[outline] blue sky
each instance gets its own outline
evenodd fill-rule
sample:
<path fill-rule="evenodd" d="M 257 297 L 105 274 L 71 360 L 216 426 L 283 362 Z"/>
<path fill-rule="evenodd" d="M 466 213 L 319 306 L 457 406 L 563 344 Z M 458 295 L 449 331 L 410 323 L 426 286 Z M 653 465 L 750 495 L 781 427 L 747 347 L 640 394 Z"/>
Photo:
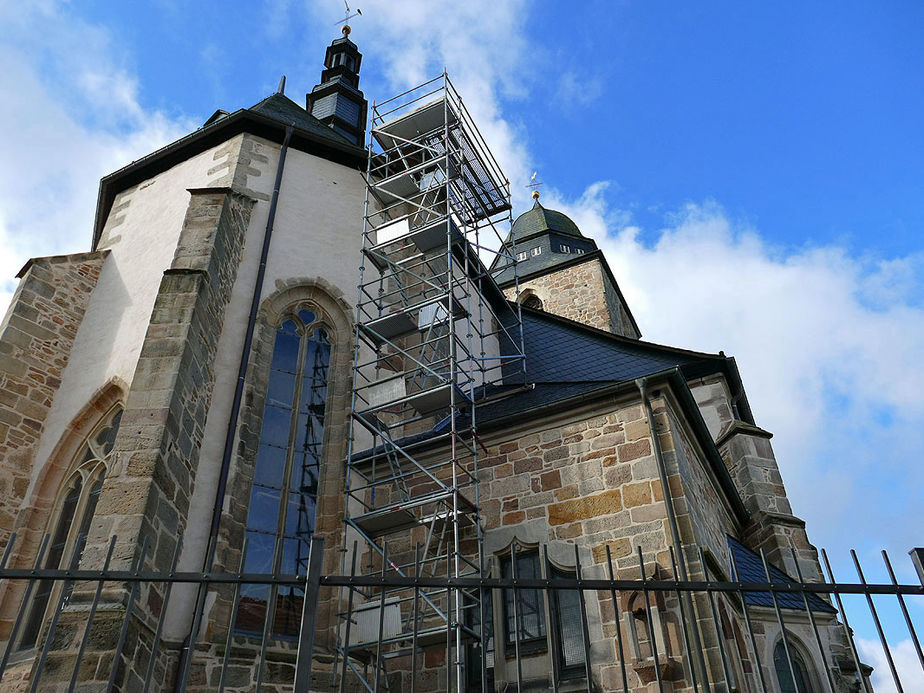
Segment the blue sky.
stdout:
<path fill-rule="evenodd" d="M 854 546 L 876 579 L 885 579 L 877 549 L 888 548 L 903 579 L 911 580 L 906 550 L 924 542 L 920 529 L 924 439 L 924 127 L 924 4 L 915 2 L 689 3 L 603 1 L 577 3 L 471 0 L 467 2 L 356 0 L 363 11 L 352 36 L 365 54 L 360 83 L 369 99 L 383 99 L 447 68 L 512 182 L 518 211 L 530 204 L 525 184 L 537 168 L 546 205 L 568 212 L 604 249 L 647 340 L 736 355 L 758 423 L 775 433 L 774 445 L 793 505 L 816 545 L 828 547 L 841 580 L 852 577 L 847 550 Z M 325 46 L 338 34 L 339 0 L 196 3 L 162 0 L 144 3 L 38 1 L 0 5 L 0 126 L 7 135 L 0 163 L 0 305 L 16 286 L 12 277 L 28 257 L 88 249 L 98 177 L 201 125 L 214 110 L 248 107 L 273 91 L 281 74 L 288 75 L 287 93 L 301 103 L 318 78 Z"/>

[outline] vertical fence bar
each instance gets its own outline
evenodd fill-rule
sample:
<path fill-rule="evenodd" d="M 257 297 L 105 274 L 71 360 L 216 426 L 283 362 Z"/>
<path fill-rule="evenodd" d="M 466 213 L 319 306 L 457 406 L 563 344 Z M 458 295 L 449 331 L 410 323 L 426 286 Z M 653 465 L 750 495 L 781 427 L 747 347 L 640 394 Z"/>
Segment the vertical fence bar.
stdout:
<path fill-rule="evenodd" d="M 552 651 L 550 655 L 551 678 L 552 692 L 558 693 L 559 689 L 560 668 L 557 654 L 560 650 L 560 638 L 556 628 L 548 626 L 547 631 Z M 546 589 L 546 595 L 549 605 L 556 604 L 554 615 L 549 608 L 549 624 L 556 623 L 559 618 L 557 604 L 558 602 L 557 595 L 553 596 L 552 590 Z M 547 586 L 551 567 L 548 557 L 547 545 L 543 545 L 543 577 L 547 579 Z"/>
<path fill-rule="evenodd" d="M 13 624 L 3 656 L 0 660 L 0 681 L 1 681 L 13 649 L 17 644 L 20 627 L 24 621 L 26 613 L 31 603 L 31 596 L 36 584 L 38 580 L 34 577 L 29 579 L 16 619 Z M 43 538 L 33 566 L 33 576 L 38 569 L 44 559 L 50 536 L 47 532 Z"/>
<path fill-rule="evenodd" d="M 140 582 L 134 581 L 130 589 L 120 634 L 114 654 L 113 662 L 107 687 L 107 692 L 111 693 L 114 689 L 116 679 L 119 668 L 121 658 L 131 621 L 131 617 Z M 136 577 L 142 568 L 147 552 L 149 541 L 149 537 L 145 537 L 136 563 L 134 572 Z"/>
<path fill-rule="evenodd" d="M 642 550 L 638 545 L 637 550 L 641 579 L 641 587 L 645 605 L 652 657 L 659 691 L 663 693 L 664 688 L 662 678 L 653 620 L 651 608 L 649 601 L 649 590 L 647 584 L 648 580 L 645 571 Z"/>
<path fill-rule="evenodd" d="M 741 601 L 742 610 L 747 628 L 755 665 L 757 671 L 762 693 L 767 693 L 767 687 L 763 667 L 759 657 L 757 645 L 752 624 L 747 606 L 746 595 L 741 585 L 737 565 L 737 561 L 733 552 L 731 552 L 731 567 L 733 575 L 733 579 L 738 583 L 738 594 Z"/>
<path fill-rule="evenodd" d="M 575 559 L 576 575 L 578 582 L 578 590 L 580 610 L 582 622 L 582 640 L 584 652 L 585 664 L 586 688 L 588 693 L 592 693 L 593 687 L 593 681 L 591 673 L 590 650 L 590 639 L 587 619 L 587 615 L 583 589 L 581 585 L 583 579 L 578 546 L 574 544 L 574 553 Z M 554 627 L 554 624 L 550 624 L 549 627 Z"/>
<path fill-rule="evenodd" d="M 771 589 L 770 592 L 774 606 L 775 613 L 781 633 L 781 639 L 783 644 L 788 666 L 793 684 L 796 685 L 797 680 L 795 672 L 791 650 L 777 595 L 775 591 Z M 764 550 L 761 547 L 760 554 L 766 578 L 768 584 L 772 585 L 774 584 L 770 573 L 769 566 Z"/>
<path fill-rule="evenodd" d="M 866 693 L 873 693 L 867 678 L 863 675 L 858 653 L 855 644 L 849 624 L 846 611 L 838 592 L 834 591 L 835 598 L 841 618 L 845 636 L 849 644 L 856 671 L 858 676 L 863 683 L 863 687 Z M 821 553 L 824 565 L 827 572 L 829 581 L 833 587 L 837 585 L 825 550 L 822 548 Z"/>
<path fill-rule="evenodd" d="M 225 650 L 222 660 L 222 665 L 218 687 L 218 693 L 223 693 L 225 685 L 225 679 L 230 660 L 231 652 L 233 645 L 234 628 L 237 620 L 237 616 L 239 608 L 241 584 L 240 578 L 243 572 L 247 553 L 249 538 L 245 536 L 242 546 L 239 565 L 238 580 L 235 584 L 232 600 L 232 607 L 229 619 L 228 628 L 225 645 Z"/>
<path fill-rule="evenodd" d="M 343 644 L 343 660 L 340 683 L 339 684 L 339 693 L 345 693 L 346 678 L 349 662 L 350 636 L 351 632 L 354 592 L 355 588 L 351 585 L 348 590 L 348 595 L 347 614 Z M 358 542 L 354 541 L 353 546 L 350 577 L 355 579 L 358 548 Z"/>
<path fill-rule="evenodd" d="M 731 690 L 731 676 L 727 653 L 724 646 L 724 638 L 722 632 L 722 626 L 716 605 L 714 593 L 707 588 L 706 592 L 709 604 L 717 640 L 723 672 L 726 684 L 726 690 Z M 696 691 L 696 679 L 690 645 L 686 630 L 686 617 L 684 613 L 680 590 L 677 590 L 678 600 L 681 604 L 681 613 L 684 624 L 684 638 L 690 663 L 694 687 Z M 698 547 L 700 560 L 705 580 L 709 583 L 709 570 L 702 547 Z M 674 579 L 678 581 L 678 572 L 673 547 L 670 548 Z"/>
<path fill-rule="evenodd" d="M 303 604 L 296 662 L 294 693 L 308 693 L 310 684 L 313 651 L 317 618 L 317 611 L 320 589 L 320 581 L 323 564 L 324 539 L 313 535 L 309 551 L 308 568 L 303 597 Z"/>
<path fill-rule="evenodd" d="M 516 674 L 517 692 L 521 693 L 522 689 L 522 666 L 520 652 L 520 633 L 519 610 L 519 595 L 517 584 L 516 547 L 516 540 L 511 545 L 511 565 L 512 589 L 514 617 L 514 637 L 516 668 Z"/>
<path fill-rule="evenodd" d="M 31 680 L 30 693 L 36 693 L 41 676 L 44 671 L 45 663 L 50 650 L 60 616 L 64 609 L 69 598 L 72 581 L 68 578 L 63 582 L 57 604 L 47 631 L 40 656 L 37 664 L 34 668 L 35 673 Z M 78 564 L 87 536 L 79 534 L 70 563 L 70 568 L 68 572 L 75 570 Z"/>
<path fill-rule="evenodd" d="M 822 643 L 814 615 L 809 603 L 808 595 L 803 589 L 801 593 L 807 616 L 811 625 L 816 643 L 822 658 L 822 663 L 825 671 L 829 689 L 829 693 L 835 693 L 835 686 L 831 672 L 825 653 L 825 649 Z M 790 547 L 791 556 L 796 569 L 798 581 L 804 587 L 804 580 L 794 548 Z"/>
<path fill-rule="evenodd" d="M 413 613 L 412 638 L 411 654 L 412 662 L 411 693 L 416 693 L 417 689 L 418 633 L 420 587 L 415 584 L 413 591 L 413 605 L 412 609 Z M 421 546 L 418 541 L 415 545 L 415 577 L 420 577 Z M 481 668 L 484 669 L 484 661 Z"/>
<path fill-rule="evenodd" d="M 90 634 L 95 616 L 104 586 L 104 580 L 100 578 L 97 584 L 87 621 L 78 651 L 74 667 L 68 688 L 69 693 L 73 691 L 76 685 L 79 670 Z M 116 536 L 112 536 L 109 545 L 103 567 L 105 573 L 109 568 L 116 541 Z"/>
<path fill-rule="evenodd" d="M 865 594 L 866 600 L 873 619 L 898 693 L 903 693 L 903 688 L 894 663 L 892 655 L 870 592 L 866 590 Z M 850 553 L 858 575 L 865 588 L 867 583 L 855 551 L 851 549 Z"/>
<path fill-rule="evenodd" d="M 0 570 L 5 569 L 8 560 L 11 554 L 15 541 L 17 537 L 17 532 L 15 531 L 11 533 L 8 541 L 3 553 L 2 558 L 0 558 Z"/>
<path fill-rule="evenodd" d="M 148 693 L 151 683 L 154 678 L 154 672 L 157 660 L 156 653 L 161 636 L 164 622 L 166 617 L 168 603 L 172 592 L 173 582 L 169 580 L 164 587 L 164 597 L 161 604 L 161 608 L 152 642 L 151 655 L 146 674 L 143 693 Z M 176 571 L 176 569 L 182 545 L 182 537 L 180 537 L 176 544 L 171 562 L 170 573 L 171 578 Z"/>
<path fill-rule="evenodd" d="M 621 610 L 618 604 L 616 591 L 612 584 L 615 581 L 611 552 L 609 544 L 605 545 L 608 568 L 608 575 L 611 582 L 610 591 L 611 598 L 613 602 L 613 610 L 619 656 L 620 671 L 623 689 L 623 693 L 628 693 L 628 689 L 627 674 L 625 664 L 625 653 L 621 625 Z"/>
<path fill-rule="evenodd" d="M 377 693 L 380 674 L 382 667 L 382 644 L 384 628 L 384 617 L 386 597 L 386 592 L 384 580 L 388 563 L 388 552 L 387 543 L 383 541 L 383 549 L 381 575 L 383 579 L 380 595 L 378 633 L 376 649 L 375 668 L 373 689 L 374 693 Z M 447 684 L 448 682 L 448 669 L 447 671 Z"/>
<path fill-rule="evenodd" d="M 902 594 L 896 594 L 907 627 L 910 634 L 920 663 L 924 670 L 924 653 L 922 649 L 904 600 Z M 896 577 L 886 551 L 882 550 L 882 556 L 890 577 L 892 584 L 898 586 Z"/>

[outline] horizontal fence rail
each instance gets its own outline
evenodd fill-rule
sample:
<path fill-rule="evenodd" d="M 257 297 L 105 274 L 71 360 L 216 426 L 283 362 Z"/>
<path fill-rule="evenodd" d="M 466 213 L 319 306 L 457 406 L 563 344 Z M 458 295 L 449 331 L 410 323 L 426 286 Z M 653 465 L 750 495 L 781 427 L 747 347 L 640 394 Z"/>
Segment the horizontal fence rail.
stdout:
<path fill-rule="evenodd" d="M 924 655 L 907 599 L 924 598 L 924 548 L 910 552 L 920 584 L 900 584 L 886 551 L 881 554 L 890 582 L 869 582 L 855 552 L 850 554 L 859 582 L 836 582 L 826 552 L 820 552 L 827 581 L 805 582 L 796 562 L 797 578 L 784 577 L 760 554 L 766 580 L 739 579 L 739 566 L 733 561 L 730 576 L 714 576 L 702 551 L 700 557 L 707 579 L 679 580 L 674 557 L 663 569 L 674 578 L 649 578 L 651 562 L 643 560 L 640 548 L 634 578 L 620 578 L 608 549 L 605 562 L 582 567 L 576 550 L 572 578 L 554 572 L 545 546 L 539 552 L 545 566 L 540 577 L 516 575 L 516 564 L 525 553 L 511 548 L 511 573 L 501 577 L 433 577 L 395 574 L 383 569 L 379 574 L 322 575 L 323 540 L 313 539 L 307 574 L 176 571 L 176 554 L 168 571 L 143 569 L 149 548 L 143 544 L 131 570 L 110 569 L 114 538 L 101 569 L 78 568 L 76 557 L 69 569 L 42 568 L 50 538 L 43 539 L 31 568 L 10 568 L 14 534 L 0 562 L 0 593 L 11 594 L 10 585 L 19 585 L 19 601 L 0 663 L 0 690 L 83 690 L 85 658 L 94 647 L 91 632 L 110 591 L 119 593 L 119 622 L 95 676 L 103 682 L 92 690 L 142 690 L 295 691 L 414 690 L 426 667 L 452 669 L 463 658 L 470 683 L 464 690 L 533 690 L 527 664 L 546 653 L 552 671 L 545 673 L 550 690 L 622 691 L 649 690 L 652 684 L 660 691 L 830 691 L 873 691 L 868 663 L 864 662 L 854 630 L 858 618 L 871 622 L 864 645 L 879 641 L 878 675 L 899 692 L 924 678 Z M 387 605 L 408 604 L 417 609 L 422 592 L 434 594 L 462 592 L 471 600 L 473 620 L 462 627 L 469 639 L 461 652 L 453 640 L 434 645 L 421 622 L 413 618 L 415 646 L 394 655 L 412 658 L 414 681 L 408 689 L 388 666 L 389 639 L 383 628 Z M 230 614 L 216 625 L 214 643 L 169 643 L 162 636 L 173 585 L 190 584 L 232 593 Z M 299 595 L 301 614 L 297 638 L 274 638 L 267 626 L 260 633 L 235 631 L 233 625 L 246 586 L 288 587 Z M 335 602 L 342 588 L 366 598 L 369 612 L 380 621 L 372 658 L 354 644 L 316 650 L 317 618 L 321 605 L 333 602 L 342 616 L 347 606 Z M 609 605 L 614 658 L 605 662 L 592 646 L 591 622 L 599 629 L 603 602 Z M 504 634 L 482 627 L 490 603 L 501 604 L 512 638 L 504 658 L 491 649 Z M 21 647 L 23 634 L 40 591 L 48 596 L 40 633 L 28 647 Z M 150 656 L 136 663 L 141 648 L 129 651 L 133 619 L 146 623 L 152 638 Z M 209 658 L 203 679 L 165 666 L 162 677 L 155 676 L 155 660 L 172 647 L 174 665 L 192 668 Z M 736 641 L 726 636 L 720 595 L 734 603 L 743 626 Z M 760 636 L 768 622 L 778 626 L 780 653 L 770 655 Z M 68 622 L 71 661 L 62 678 L 62 624 L 73 611 L 80 616 Z M 579 620 L 567 634 L 553 632 L 570 599 L 577 600 L 569 613 Z M 909 642 L 913 657 L 898 660 L 888 639 L 897 635 Z M 545 605 L 545 641 L 537 645 L 535 606 Z M 447 649 L 441 664 L 424 664 L 423 651 L 432 647 Z M 807 652 L 817 659 L 812 681 L 803 678 L 802 666 Z M 672 646 L 656 628 L 669 621 L 679 629 Z M 807 635 L 797 647 L 790 632 L 794 623 Z M 834 631 L 844 646 L 836 662 L 831 643 Z M 449 673 L 433 690 L 454 690 Z M 568 645 L 572 660 L 550 661 Z M 865 597 L 865 611 L 855 601 L 847 609 L 846 598 Z M 369 666 L 383 666 L 382 676 L 366 676 Z M 130 670 L 144 673 L 135 686 L 129 685 Z M 788 671 L 794 684 L 780 683 L 779 671 Z M 624 595 L 643 595 L 640 602 L 628 605 Z M 852 670 L 853 682 L 844 688 L 844 670 Z M 158 586 L 159 601 L 150 600 L 151 586 Z M 289 663 L 281 674 L 276 659 Z M 884 611 L 894 612 L 886 624 Z M 190 656 L 178 657 L 180 647 Z"/>

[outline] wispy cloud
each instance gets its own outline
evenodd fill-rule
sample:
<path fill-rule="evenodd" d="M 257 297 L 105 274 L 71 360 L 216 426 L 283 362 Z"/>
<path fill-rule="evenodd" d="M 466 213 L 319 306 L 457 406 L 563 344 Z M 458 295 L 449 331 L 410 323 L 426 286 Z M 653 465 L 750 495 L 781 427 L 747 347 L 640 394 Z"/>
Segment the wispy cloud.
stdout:
<path fill-rule="evenodd" d="M 924 490 L 924 470 L 909 462 L 924 445 L 924 405 L 919 394 L 924 386 L 924 309 L 921 305 L 924 275 L 911 271 L 921 260 L 916 256 L 879 260 L 856 257 L 840 246 L 781 248 L 767 242 L 759 230 L 735 221 L 717 203 L 689 204 L 668 217 L 670 225 L 644 237 L 656 240 L 644 243 L 640 229 L 628 224 L 628 215 L 606 204 L 606 184 L 595 183 L 577 200 L 548 200 L 570 214 L 601 245 L 647 339 L 670 344 L 736 356 L 758 424 L 775 433 L 774 446 L 796 513 L 808 520 L 810 537 L 834 549 L 870 548 L 877 542 L 902 554 L 918 539 L 916 525 L 909 522 Z"/>
<path fill-rule="evenodd" d="M 906 693 L 924 693 L 924 679 L 919 661 L 911 639 L 907 639 L 891 644 L 889 648 L 903 689 Z M 876 693 L 895 693 L 897 689 L 884 651 L 879 641 L 858 638 L 857 643 L 861 660 L 874 668 L 871 682 Z"/>
<path fill-rule="evenodd" d="M 124 60 L 107 31 L 73 17 L 65 4 L 46 2 L 2 5 L 0 21 L 7 29 L 0 45 L 0 93 L 4 93 L 4 108 L 0 110 L 0 129 L 7 134 L 4 159 L 0 169 L 0 311 L 4 312 L 15 285 L 14 274 L 29 257 L 88 250 L 99 177 L 178 137 L 194 125 L 185 119 L 175 120 L 162 112 L 146 110 L 139 102 L 137 80 L 123 64 Z"/>

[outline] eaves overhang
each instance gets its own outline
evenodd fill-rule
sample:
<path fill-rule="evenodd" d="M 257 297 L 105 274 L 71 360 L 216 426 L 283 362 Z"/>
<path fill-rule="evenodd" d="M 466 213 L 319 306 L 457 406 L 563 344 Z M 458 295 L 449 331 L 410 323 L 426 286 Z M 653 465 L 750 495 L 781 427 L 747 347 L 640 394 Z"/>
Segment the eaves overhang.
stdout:
<path fill-rule="evenodd" d="M 101 179 L 96 210 L 91 250 L 95 251 L 116 195 L 158 174 L 239 134 L 247 133 L 281 144 L 288 127 L 293 127 L 293 134 L 289 146 L 299 150 L 357 170 L 364 170 L 367 154 L 364 148 L 323 136 L 246 109 L 241 109 L 189 134 Z"/>

